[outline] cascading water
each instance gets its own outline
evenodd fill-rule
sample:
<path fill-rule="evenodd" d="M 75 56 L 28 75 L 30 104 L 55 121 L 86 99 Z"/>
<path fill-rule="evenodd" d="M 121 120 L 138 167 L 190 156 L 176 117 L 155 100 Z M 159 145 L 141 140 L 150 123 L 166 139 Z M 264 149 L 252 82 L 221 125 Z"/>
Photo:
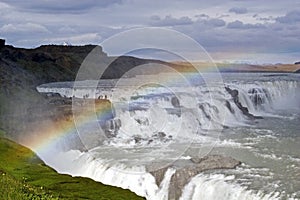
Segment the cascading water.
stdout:
<path fill-rule="evenodd" d="M 172 133 L 175 129 L 167 129 L 166 127 L 174 127 L 181 121 L 187 124 L 192 124 L 199 127 L 197 134 L 204 130 L 218 130 L 224 127 L 246 126 L 249 119 L 237 105 L 234 99 L 223 87 L 217 87 L 210 91 L 200 86 L 197 89 L 197 96 L 192 96 L 188 93 L 181 92 L 177 93 L 177 97 L 171 95 L 173 94 L 164 93 L 157 95 L 151 93 L 146 95 L 138 95 L 133 97 L 133 105 L 130 110 L 124 110 L 115 117 L 120 119 L 121 123 L 124 124 L 121 128 L 132 136 L 150 137 L 160 131 L 164 132 L 168 136 L 173 137 Z M 275 113 L 277 109 L 281 109 L 282 102 L 288 98 L 293 101 L 295 108 L 297 103 L 296 96 L 300 84 L 296 81 L 277 81 L 273 82 L 258 82 L 254 84 L 242 84 L 236 85 L 228 83 L 227 87 L 235 89 L 238 93 L 238 100 L 244 107 L 248 109 L 249 113 L 260 116 L 268 116 Z M 192 136 L 194 130 L 188 128 L 184 130 Z M 135 107 L 134 105 L 139 105 L 138 102 L 143 102 L 143 109 L 139 106 Z M 167 122 L 167 124 L 160 124 L 158 123 Z"/>
<path fill-rule="evenodd" d="M 214 175 L 199 175 L 193 178 L 189 183 L 183 190 L 183 194 L 180 199 L 181 200 L 189 199 L 190 200 L 197 200 L 201 199 L 210 200 L 222 199 L 239 200 L 273 200 L 278 199 L 278 194 L 274 193 L 275 194 L 266 194 L 268 195 L 252 193 L 254 191 L 247 190 L 241 186 L 228 183 L 228 181 L 235 179 L 233 176 L 229 176 L 225 177 L 224 175 L 218 174 Z"/>
<path fill-rule="evenodd" d="M 239 90 L 239 97 L 242 104 L 248 108 L 251 112 L 263 115 L 272 112 L 277 109 L 286 109 L 290 107 L 297 107 L 297 100 L 299 100 L 297 96 L 299 92 L 299 81 L 289 81 L 283 80 L 281 81 L 258 81 L 254 83 L 250 83 L 235 85 L 230 85 L 230 86 Z M 284 104 L 288 98 L 289 105 Z"/>
<path fill-rule="evenodd" d="M 241 143 L 242 139 L 222 141 L 217 137 L 225 130 L 236 131 L 241 129 L 246 130 L 254 124 L 266 119 L 257 119 L 258 115 L 265 118 L 272 117 L 281 117 L 281 111 L 287 109 L 299 110 L 300 106 L 299 89 L 299 77 L 280 77 L 276 79 L 262 76 L 258 78 L 254 75 L 246 78 L 229 74 L 224 76 L 224 85 L 217 85 L 210 88 L 197 84 L 193 86 L 193 93 L 189 92 L 187 88 L 174 87 L 172 91 L 163 87 L 150 86 L 145 90 L 136 90 L 127 100 L 126 95 L 128 88 L 118 90 L 119 94 L 110 95 L 115 91 L 108 87 L 96 89 L 97 96 L 101 95 L 106 96 L 115 104 L 115 112 L 111 119 L 107 119 L 101 126 L 109 137 L 103 143 L 101 147 L 97 147 L 87 152 L 72 151 L 60 154 L 61 159 L 69 158 L 69 165 L 63 167 L 56 161 L 60 158 L 54 159 L 41 155 L 44 160 L 60 172 L 80 176 L 86 176 L 107 184 L 129 189 L 136 193 L 149 199 L 168 199 L 168 186 L 174 173 L 173 169 L 168 170 L 161 184 L 157 185 L 153 176 L 147 172 L 145 166 L 150 163 L 182 158 L 178 152 L 185 151 L 185 148 L 180 149 L 182 143 L 197 141 L 197 145 L 205 147 L 211 145 L 216 147 L 225 148 L 223 144 L 230 146 L 237 144 L 235 148 L 241 148 L 244 152 L 243 145 L 249 149 L 254 148 L 249 142 Z M 181 199 L 285 199 L 285 193 L 266 193 L 265 191 L 253 190 L 240 186 L 238 182 L 234 176 L 216 175 L 198 175 L 189 182 L 183 191 Z M 54 84 L 38 86 L 38 91 L 46 93 L 58 93 L 62 96 L 84 98 L 97 98 L 88 87 L 74 93 L 71 86 L 63 87 L 64 83 L 59 83 L 59 87 Z M 263 161 L 254 162 L 252 157 L 249 162 L 260 163 Z M 126 106 L 121 103 L 126 99 Z"/>

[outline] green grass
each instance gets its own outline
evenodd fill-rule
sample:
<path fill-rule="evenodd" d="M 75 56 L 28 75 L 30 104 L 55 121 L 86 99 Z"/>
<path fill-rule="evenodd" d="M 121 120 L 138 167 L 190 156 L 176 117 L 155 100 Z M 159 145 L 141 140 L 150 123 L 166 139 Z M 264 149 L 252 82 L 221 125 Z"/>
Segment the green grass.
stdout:
<path fill-rule="evenodd" d="M 54 170 L 47 166 L 30 150 L 3 137 L 4 133 L 0 129 L 0 199 L 11 200 L 53 199 L 88 199 L 107 200 L 144 199 L 129 191 L 115 187 L 104 185 L 87 178 L 77 177 L 72 177 L 68 175 L 58 174 Z"/>

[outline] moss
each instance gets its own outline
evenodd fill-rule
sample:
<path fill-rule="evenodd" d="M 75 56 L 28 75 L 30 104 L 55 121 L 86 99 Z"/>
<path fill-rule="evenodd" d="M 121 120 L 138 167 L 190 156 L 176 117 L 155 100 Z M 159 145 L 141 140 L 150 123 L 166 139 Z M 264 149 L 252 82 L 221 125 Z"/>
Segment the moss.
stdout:
<path fill-rule="evenodd" d="M 79 177 L 72 177 L 68 175 L 59 174 L 54 170 L 46 165 L 30 150 L 7 139 L 0 136 L 0 199 L 14 199 L 12 200 L 25 199 L 96 199 L 117 200 L 128 199 L 132 200 L 137 199 L 144 199 L 129 191 L 115 187 L 104 185 L 87 178 Z M 3 131 L 0 131 L 0 135 L 4 135 Z"/>

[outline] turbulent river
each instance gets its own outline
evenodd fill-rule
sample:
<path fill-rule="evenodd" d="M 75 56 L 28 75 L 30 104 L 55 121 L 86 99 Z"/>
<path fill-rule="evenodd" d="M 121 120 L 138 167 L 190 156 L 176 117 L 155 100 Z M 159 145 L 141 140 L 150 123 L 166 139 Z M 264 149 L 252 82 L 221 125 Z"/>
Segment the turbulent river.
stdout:
<path fill-rule="evenodd" d="M 296 74 L 246 73 L 222 73 L 222 83 L 209 84 L 204 80 L 199 80 L 191 74 L 186 76 L 194 83 L 183 86 L 180 82 L 174 81 L 162 84 L 151 83 L 133 88 L 134 81 L 124 80 L 125 88 L 116 80 L 101 80 L 95 88 L 88 87 L 94 81 L 82 81 L 79 87 L 74 90 L 74 83 L 70 82 L 51 83 L 42 85 L 37 88 L 40 93 L 57 93 L 64 97 L 85 98 L 106 98 L 112 101 L 114 106 L 113 114 L 110 118 L 100 119 L 104 115 L 98 112 L 98 122 L 102 128 L 103 136 L 99 145 L 90 147 L 88 151 L 73 150 L 57 152 L 54 157 L 44 152 L 37 152 L 45 162 L 54 168 L 59 172 L 79 176 L 89 177 L 102 183 L 129 189 L 139 195 L 151 199 L 168 199 L 169 182 L 175 170 L 171 168 L 165 173 L 163 181 L 158 186 L 151 172 L 163 167 L 179 159 L 189 159 L 195 156 L 200 157 L 209 154 L 218 154 L 230 156 L 242 162 L 238 169 L 217 170 L 204 172 L 192 178 L 182 190 L 181 199 L 238 199 L 300 199 L 300 76 Z M 84 127 L 93 132 L 93 125 L 86 123 Z M 88 147 L 90 141 L 83 139 L 86 135 L 78 133 Z M 66 142 L 69 136 L 65 136 Z M 143 80 L 147 79 L 146 75 Z"/>

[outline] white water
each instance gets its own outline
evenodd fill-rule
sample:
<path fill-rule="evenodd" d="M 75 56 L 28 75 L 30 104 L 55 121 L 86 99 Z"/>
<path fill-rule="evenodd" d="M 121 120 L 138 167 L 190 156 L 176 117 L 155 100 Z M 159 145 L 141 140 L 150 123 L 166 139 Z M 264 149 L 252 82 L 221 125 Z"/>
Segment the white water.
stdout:
<path fill-rule="evenodd" d="M 47 164 L 54 167 L 60 173 L 66 173 L 75 176 L 88 177 L 105 184 L 116 186 L 133 191 L 138 195 L 150 200 L 168 200 L 168 195 L 170 180 L 176 169 L 169 168 L 166 172 L 163 180 L 159 186 L 156 184 L 155 179 L 150 173 L 146 172 L 145 167 L 139 166 L 129 168 L 124 165 L 117 164 L 113 165 L 111 164 L 111 160 L 103 160 L 95 158 L 92 152 L 88 153 L 84 153 L 75 150 L 64 153 L 59 153 L 56 158 L 46 158 Z M 221 174 L 205 175 L 200 174 L 191 179 L 191 180 L 184 188 L 180 200 L 197 200 L 201 199 L 210 200 L 222 199 L 235 200 L 272 200 L 279 199 L 279 193 L 265 194 L 252 191 L 233 183 L 227 182 L 234 180 L 234 176 L 225 176 Z M 64 162 L 56 162 L 59 160 L 64 160 Z"/>
<path fill-rule="evenodd" d="M 170 168 L 167 171 L 163 180 L 159 186 L 156 184 L 155 179 L 150 173 L 146 172 L 146 170 L 143 166 L 129 167 L 125 165 L 121 164 L 112 164 L 113 161 L 108 159 L 107 160 L 97 159 L 93 153 L 94 152 L 83 153 L 79 151 L 75 150 L 70 150 L 72 151 L 58 153 L 56 157 L 48 158 L 50 157 L 45 158 L 41 155 L 40 155 L 42 159 L 46 160 L 48 165 L 53 166 L 59 173 L 63 173 L 70 174 L 73 176 L 89 177 L 96 181 L 106 184 L 120 187 L 124 189 L 128 189 L 136 193 L 137 195 L 145 197 L 148 199 L 155 199 L 168 200 L 168 192 L 170 180 L 175 171 L 174 169 Z M 61 162 L 62 159 L 65 162 Z"/>
<path fill-rule="evenodd" d="M 228 183 L 227 181 L 231 181 L 236 177 L 230 176 L 225 177 L 224 175 L 220 174 L 215 174 L 213 175 L 198 175 L 193 178 L 186 186 L 183 191 L 183 193 L 180 200 L 198 200 L 202 199 L 209 200 L 225 199 L 232 200 L 273 200 L 278 199 L 278 193 L 270 194 L 265 195 L 260 193 L 255 193 L 252 191 L 242 187 L 238 185 Z"/>
<path fill-rule="evenodd" d="M 62 97 L 70 98 L 74 97 L 78 98 L 93 99 L 109 99 L 111 98 L 112 90 L 113 92 L 112 87 L 115 82 L 114 80 L 106 81 L 101 81 L 101 88 L 97 88 L 98 81 L 89 80 L 85 81 L 81 81 L 79 84 L 78 82 L 76 88 L 74 88 L 74 83 L 72 82 L 56 82 L 52 83 L 44 84 L 41 85 L 36 88 L 38 92 L 42 93 L 53 94 L 58 94 Z"/>
<path fill-rule="evenodd" d="M 210 88 L 195 86 L 192 93 L 186 88 L 174 87 L 171 94 L 169 89 L 151 87 L 141 90 L 135 90 L 133 98 L 124 94 L 133 94 L 126 88 L 118 88 L 118 94 L 114 93 L 113 89 L 109 88 L 92 90 L 87 87 L 73 92 L 71 87 L 63 87 L 64 83 L 60 83 L 60 88 L 55 85 L 43 85 L 37 88 L 40 93 L 58 93 L 62 96 L 82 98 L 97 98 L 101 95 L 106 96 L 117 103 L 115 119 L 121 120 L 121 127 L 116 130 L 117 136 L 104 142 L 105 148 L 117 148 L 143 148 L 171 143 L 178 144 L 184 141 L 196 141 L 204 144 L 211 143 L 221 145 L 225 144 L 210 135 L 211 131 L 220 132 L 226 127 L 243 127 L 252 126 L 253 121 L 249 120 L 240 110 L 223 86 L 217 86 Z M 89 177 L 102 183 L 129 189 L 139 195 L 153 200 L 168 199 L 168 192 L 169 182 L 175 169 L 168 170 L 161 185 L 156 185 L 154 178 L 151 174 L 147 172 L 144 165 L 132 165 L 128 166 L 110 154 L 104 159 L 95 150 L 84 153 L 73 151 L 62 153 L 55 159 L 41 156 L 48 164 L 60 172 L 80 176 Z M 243 106 L 248 108 L 249 112 L 254 115 L 280 117 L 276 111 L 282 109 L 299 109 L 299 82 L 292 80 L 276 80 L 264 81 L 249 81 L 241 82 L 225 81 L 225 85 L 232 89 L 237 89 L 239 93 L 239 100 Z M 216 175 L 198 175 L 189 182 L 184 189 L 181 199 L 227 199 L 231 200 L 240 199 L 279 199 L 280 193 L 273 193 L 265 194 L 259 191 L 253 191 L 241 186 L 235 182 L 235 177 L 218 174 Z M 154 162 L 158 157 L 162 160 L 168 158 L 169 154 L 164 149 L 157 155 L 143 154 L 138 154 L 133 163 L 141 163 Z M 125 99 L 133 109 L 123 109 L 121 101 Z M 175 95 L 181 106 L 176 106 L 172 100 Z M 137 152 L 125 149 L 126 157 Z M 227 141 L 228 145 L 236 144 Z M 158 136 L 159 132 L 166 135 Z M 66 165 L 62 165 L 62 159 Z M 149 157 L 138 157 L 144 155 Z"/>

